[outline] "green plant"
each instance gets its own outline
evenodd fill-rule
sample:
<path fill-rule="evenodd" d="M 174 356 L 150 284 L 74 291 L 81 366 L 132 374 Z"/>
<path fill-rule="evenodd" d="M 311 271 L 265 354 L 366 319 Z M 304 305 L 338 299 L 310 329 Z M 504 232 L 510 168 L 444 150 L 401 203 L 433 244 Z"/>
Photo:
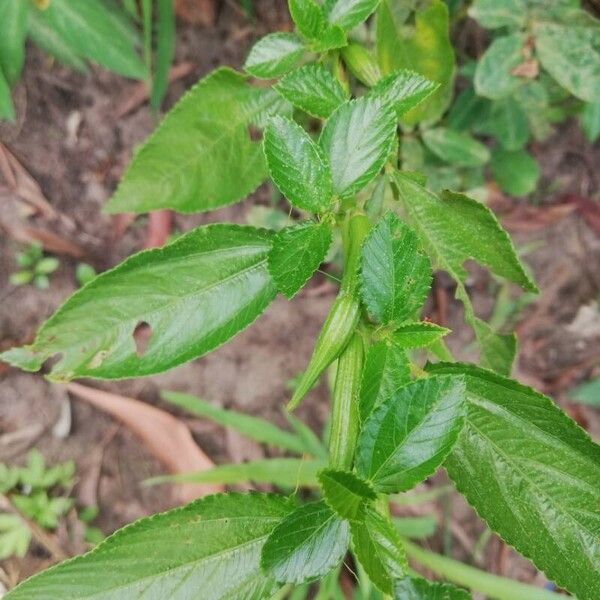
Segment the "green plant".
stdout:
<path fill-rule="evenodd" d="M 600 594 L 599 537 L 600 448 L 548 398 L 508 378 L 516 349 L 514 334 L 500 333 L 475 314 L 468 291 L 465 261 L 474 259 L 498 277 L 535 293 L 536 287 L 519 260 L 508 236 L 486 205 L 454 191 L 438 194 L 426 188 L 423 173 L 399 169 L 398 124 L 425 123 L 445 111 L 454 67 L 445 5 L 438 0 L 421 4 L 406 30 L 391 26 L 408 18 L 413 9 L 377 0 L 330 0 L 322 6 L 311 0 L 289 0 L 297 33 L 275 33 L 256 42 L 244 69 L 255 78 L 280 79 L 273 87 L 252 85 L 247 76 L 223 67 L 208 75 L 182 98 L 134 157 L 107 209 L 141 212 L 163 208 L 202 213 L 240 200 L 269 177 L 303 221 L 277 230 L 218 223 L 197 228 L 164 247 L 138 253 L 77 291 L 41 328 L 32 345 L 3 352 L 2 359 L 27 371 L 38 372 L 49 358 L 60 355 L 46 377 L 59 382 L 79 377 L 114 379 L 155 374 L 210 352 L 252 323 L 280 292 L 291 300 L 324 261 L 333 237 L 341 238 L 344 261 L 340 288 L 304 373 L 297 379 L 288 409 L 294 409 L 327 368 L 336 361 L 327 456 L 317 438 L 292 420 L 292 433 L 196 402 L 191 408 L 270 444 L 312 456 L 308 476 L 298 474 L 299 461 L 274 464 L 217 467 L 211 477 L 232 483 L 243 478 L 277 482 L 284 489 L 303 483 L 315 485 L 319 495 L 313 502 L 298 494 L 220 494 L 136 523 L 116 533 L 92 552 L 29 579 L 7 595 L 7 600 L 33 598 L 303 598 L 311 581 L 322 580 L 321 597 L 337 597 L 339 567 L 350 550 L 360 586 L 359 598 L 469 598 L 466 590 L 414 576 L 406 556 L 455 583 L 503 600 L 554 598 L 550 592 L 481 572 L 419 548 L 400 535 L 389 516 L 389 499 L 407 501 L 411 489 L 442 467 L 489 527 L 580 600 L 595 600 Z M 480 350 L 482 366 L 455 362 L 443 339 L 449 330 L 419 318 L 435 267 L 450 274 Z M 348 38 L 377 10 L 377 58 Z M 454 136 L 466 167 L 480 161 L 485 150 Z M 141 322 L 152 330 L 144 351 L 137 348 L 132 334 Z M 408 59 L 436 81 L 396 63 L 398 55 Z M 428 141 L 432 146 L 445 136 L 429 130 Z"/>
<path fill-rule="evenodd" d="M 168 73 L 174 50 L 174 18 L 171 0 L 142 0 L 141 15 L 127 2 L 123 8 L 114 0 L 0 0 L 0 119 L 14 120 L 15 116 L 10 90 L 19 80 L 25 57 L 25 41 L 29 39 L 56 60 L 79 71 L 85 71 L 88 60 L 124 76 L 146 80 L 151 90 L 151 105 L 157 110 L 166 90 Z M 153 52 L 153 32 L 156 28 L 156 44 Z"/>
<path fill-rule="evenodd" d="M 5 503 L 12 508 L 12 512 L 0 512 L 0 560 L 12 556 L 25 556 L 32 538 L 32 531 L 27 519 L 44 529 L 53 530 L 58 526 L 59 519 L 72 507 L 73 502 L 67 495 L 73 485 L 74 465 L 71 461 L 51 467 L 47 467 L 41 454 L 36 450 L 31 450 L 28 455 L 25 467 L 11 467 L 0 463 L 0 491 Z"/>
<path fill-rule="evenodd" d="M 44 257 L 41 245 L 37 244 L 31 244 L 25 251 L 17 253 L 15 257 L 16 263 L 21 269 L 11 274 L 9 280 L 12 285 L 19 286 L 31 283 L 36 287 L 40 289 L 46 289 L 49 285 L 49 275 L 53 273 L 58 267 L 60 263 L 58 259 L 54 257 Z"/>

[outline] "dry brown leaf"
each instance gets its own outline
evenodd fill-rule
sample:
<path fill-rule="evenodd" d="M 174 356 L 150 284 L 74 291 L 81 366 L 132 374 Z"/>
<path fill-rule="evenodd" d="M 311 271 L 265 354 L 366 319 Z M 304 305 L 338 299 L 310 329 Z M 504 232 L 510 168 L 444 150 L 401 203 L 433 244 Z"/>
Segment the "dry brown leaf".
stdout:
<path fill-rule="evenodd" d="M 195 443 L 187 426 L 175 417 L 164 411 L 140 401 L 76 383 L 70 383 L 65 386 L 73 395 L 89 403 L 119 420 L 143 441 L 148 450 L 174 474 L 188 473 L 206 470 L 212 468 L 214 464 Z M 212 484 L 202 484 L 186 483 L 174 485 L 174 492 L 181 502 L 188 502 L 199 497 L 223 491 L 223 486 Z"/>

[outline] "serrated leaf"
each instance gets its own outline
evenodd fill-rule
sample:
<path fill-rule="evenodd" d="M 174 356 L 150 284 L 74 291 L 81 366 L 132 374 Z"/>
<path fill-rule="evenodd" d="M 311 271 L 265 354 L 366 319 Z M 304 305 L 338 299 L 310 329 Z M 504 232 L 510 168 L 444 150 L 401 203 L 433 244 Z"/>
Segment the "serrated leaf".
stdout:
<path fill-rule="evenodd" d="M 12 99 L 10 88 L 3 74 L 2 70 L 0 70 L 0 119 L 6 119 L 12 121 L 15 119 L 15 112 Z"/>
<path fill-rule="evenodd" d="M 318 478 L 326 502 L 341 518 L 351 520 L 363 517 L 363 510 L 366 504 L 377 499 L 377 496 L 369 484 L 350 472 L 331 469 L 327 469 L 319 473 Z"/>
<path fill-rule="evenodd" d="M 237 412 L 231 409 L 222 408 L 193 395 L 172 391 L 161 391 L 161 398 L 195 415 L 206 418 L 223 426 L 231 428 L 245 436 L 259 442 L 300 454 L 307 451 L 306 446 L 298 436 L 279 428 L 267 420 Z"/>
<path fill-rule="evenodd" d="M 499 185 L 503 192 L 512 196 L 521 197 L 525 196 L 531 193 L 536 189 L 540 174 L 540 170 L 537 162 L 529 153 L 524 150 L 511 151 L 499 149 L 495 149 L 492 155 L 491 168 L 494 178 Z"/>
<path fill-rule="evenodd" d="M 325 0 L 323 7 L 326 17 L 329 23 L 336 25 L 347 31 L 352 29 L 367 19 L 376 9 L 381 0 Z"/>
<path fill-rule="evenodd" d="M 442 463 L 454 445 L 463 426 L 465 409 L 465 386 L 461 376 L 423 379 L 407 384 L 395 393 L 393 397 L 376 408 L 364 424 L 359 437 L 356 458 L 357 473 L 372 483 L 377 492 L 392 493 L 409 490 L 434 472 Z"/>
<path fill-rule="evenodd" d="M 28 34 L 35 44 L 62 63 L 78 71 L 85 71 L 87 67 L 85 61 L 79 54 L 60 33 L 53 28 L 52 24 L 48 19 L 44 11 L 37 10 L 29 9 L 28 20 Z"/>
<path fill-rule="evenodd" d="M 600 596 L 600 547 L 598 540 L 600 517 L 596 509 L 600 500 L 600 447 L 548 398 L 530 388 L 472 365 L 441 364 L 427 368 L 435 374 L 464 374 L 467 393 L 467 415 L 464 429 L 445 466 L 456 486 L 493 530 L 546 573 L 548 577 L 583 600 L 593 600 Z"/>
<path fill-rule="evenodd" d="M 395 329 L 392 337 L 394 344 L 402 348 L 408 349 L 425 347 L 439 340 L 450 332 L 450 330 L 434 323 L 423 321 L 424 322 L 407 323 Z"/>
<path fill-rule="evenodd" d="M 316 117 L 328 118 L 334 110 L 347 100 L 346 92 L 327 68 L 318 63 L 310 63 L 287 74 L 275 85 L 275 89 L 287 100 L 296 107 Z"/>
<path fill-rule="evenodd" d="M 288 0 L 288 7 L 294 23 L 299 33 L 310 40 L 317 38 L 322 31 L 325 25 L 325 17 L 321 7 L 313 0 Z"/>
<path fill-rule="evenodd" d="M 378 322 L 384 324 L 394 323 L 399 324 L 414 317 L 416 312 L 420 309 L 428 293 L 431 283 L 431 268 L 428 258 L 419 251 L 419 241 L 415 232 L 392 213 L 388 212 L 372 230 L 363 244 L 360 271 L 360 294 L 369 314 Z"/>
<path fill-rule="evenodd" d="M 363 520 L 351 522 L 352 546 L 358 560 L 373 583 L 385 594 L 393 593 L 394 581 L 407 576 L 408 568 L 404 547 L 397 531 L 391 521 L 382 515 L 371 506 L 367 506 L 364 511 L 364 516 Z"/>
<path fill-rule="evenodd" d="M 568 21 L 563 24 L 548 22 L 535 23 L 533 31 L 536 51 L 543 66 L 558 83 L 569 91 L 575 96 L 587 102 L 597 101 L 600 96 L 600 23 L 590 17 L 590 23 L 581 24 Z"/>
<path fill-rule="evenodd" d="M 409 577 L 395 582 L 394 597 L 395 600 L 471 600 L 471 594 L 465 590 L 446 583 L 432 582 L 419 577 Z"/>
<path fill-rule="evenodd" d="M 449 128 L 437 127 L 439 128 L 429 129 L 422 133 L 422 137 L 424 144 L 439 158 L 445 162 L 459 166 L 466 167 L 475 167 L 483 165 L 489 161 L 490 155 L 488 148 L 467 133 L 461 132 Z"/>
<path fill-rule="evenodd" d="M 477 64 L 474 80 L 474 84 L 477 94 L 492 99 L 499 99 L 507 97 L 515 91 L 525 81 L 511 74 L 513 70 L 524 61 L 523 50 L 526 38 L 521 32 L 497 38 L 490 45 Z"/>
<path fill-rule="evenodd" d="M 283 75 L 292 69 L 299 60 L 304 52 L 304 45 L 299 37 L 291 33 L 271 33 L 259 40 L 252 48 L 244 65 L 244 69 L 253 76 L 264 79 L 271 79 Z"/>
<path fill-rule="evenodd" d="M 469 9 L 468 14 L 474 19 L 483 27 L 489 29 L 494 29 L 504 27 L 513 29 L 524 27 L 527 16 L 526 0 L 476 0 Z"/>
<path fill-rule="evenodd" d="M 345 47 L 348 42 L 346 32 L 339 26 L 326 23 L 326 24 L 317 39 L 313 40 L 310 46 L 312 51 L 318 53 L 324 52 Z"/>
<path fill-rule="evenodd" d="M 525 290 L 534 292 L 538 290 L 521 265 L 509 236 L 502 228 L 494 215 L 485 205 L 463 195 L 446 191 L 439 197 L 410 179 L 395 173 L 394 178 L 402 202 L 414 227 L 435 266 L 448 272 L 457 282 L 456 296 L 465 306 L 465 318 L 474 328 L 485 364 L 496 368 L 501 364 L 505 373 L 509 367 L 506 358 L 515 347 L 514 336 L 498 336 L 487 324 L 476 317 L 464 284 L 467 276 L 464 264 L 466 260 L 473 259 L 487 267 L 497 275 L 521 285 Z M 495 355 L 502 361 L 497 362 Z"/>
<path fill-rule="evenodd" d="M 93 551 L 65 562 L 25 581 L 6 595 L 6 600 L 30 600 L 35 597 L 50 600 L 63 600 L 67 598 L 117 600 L 136 597 L 148 600 L 181 600 L 193 598 L 200 600 L 225 600 L 233 598 L 260 600 L 274 593 L 278 586 L 261 572 L 259 562 L 261 548 L 274 527 L 293 509 L 293 504 L 281 497 L 267 494 L 222 494 L 203 498 L 181 508 L 140 520 L 122 529 L 97 546 Z"/>
<path fill-rule="evenodd" d="M 19 80 L 25 57 L 25 41 L 27 30 L 27 19 L 29 3 L 10 0 L 1 0 L 0 5 L 0 68 L 9 84 L 13 85 Z"/>
<path fill-rule="evenodd" d="M 33 8 L 44 21 L 66 41 L 67 45 L 81 56 L 126 77 L 142 79 L 147 75 L 145 66 L 137 52 L 136 45 L 139 41 L 137 33 L 131 25 L 125 25 L 126 21 L 121 15 L 111 13 L 99 2 L 73 2 L 69 0 L 52 0 L 44 10 Z"/>
<path fill-rule="evenodd" d="M 140 213 L 168 208 L 183 212 L 205 212 L 238 201 L 254 190 L 267 176 L 267 167 L 260 143 L 252 141 L 249 128 L 263 124 L 267 116 L 284 111 L 284 102 L 275 91 L 251 87 L 244 76 L 228 68 L 220 68 L 203 79 L 184 95 L 135 154 L 106 210 L 111 213 L 126 212 Z M 222 176 L 226 171 L 236 176 Z"/>
<path fill-rule="evenodd" d="M 295 206 L 308 212 L 322 212 L 330 206 L 332 195 L 332 172 L 322 151 L 301 126 L 289 119 L 277 116 L 271 119 L 266 129 L 263 147 L 271 177 L 281 192 Z"/>
<path fill-rule="evenodd" d="M 363 97 L 343 104 L 333 113 L 325 125 L 321 134 L 320 143 L 329 161 L 333 178 L 333 193 L 341 197 L 349 197 L 359 191 L 376 176 L 384 165 L 389 155 L 396 132 L 396 119 L 393 110 L 376 99 Z"/>
<path fill-rule="evenodd" d="M 322 577 L 340 563 L 347 551 L 349 540 L 349 527 L 347 521 L 341 520 L 325 502 L 321 501 L 304 505 L 282 520 L 269 537 L 262 550 L 261 565 L 265 573 L 280 583 L 301 583 Z"/>
<path fill-rule="evenodd" d="M 433 82 L 418 73 L 407 69 L 404 69 L 387 76 L 382 79 L 370 90 L 369 95 L 381 98 L 383 102 L 392 105 L 398 118 L 418 105 L 435 91 L 440 85 Z"/>
<path fill-rule="evenodd" d="M 75 377 L 120 378 L 146 375 L 163 371 L 213 350 L 256 319 L 274 298 L 276 290 L 267 269 L 267 257 L 271 247 L 271 235 L 268 231 L 233 225 L 215 224 L 197 228 L 166 247 L 138 253 L 110 271 L 106 271 L 75 293 L 41 328 L 32 346 L 6 351 L 1 359 L 27 370 L 38 370 L 46 359 L 58 353 L 62 354 L 61 360 L 54 365 L 50 376 L 55 380 L 67 380 Z M 147 323 L 151 329 L 150 339 L 142 352 L 137 352 L 133 334 L 139 323 Z"/>
<path fill-rule="evenodd" d="M 269 254 L 268 263 L 269 271 L 279 291 L 290 300 L 303 287 L 324 260 L 331 244 L 332 236 L 330 227 L 325 223 L 305 222 L 279 231 L 274 237 L 273 246 Z"/>
<path fill-rule="evenodd" d="M 405 351 L 398 345 L 383 340 L 372 345 L 367 352 L 362 376 L 359 407 L 361 423 L 365 422 L 374 409 L 394 396 L 398 390 L 411 380 L 408 358 Z"/>
<path fill-rule="evenodd" d="M 284 488 L 311 487 L 317 487 L 317 473 L 327 465 L 325 460 L 290 458 L 269 458 L 237 464 L 224 464 L 199 472 L 160 476 L 147 480 L 147 484 L 151 485 L 168 482 L 187 483 L 218 483 L 226 485 L 232 485 L 251 482 L 263 484 L 269 484 Z"/>
<path fill-rule="evenodd" d="M 382 0 L 377 15 L 377 55 L 382 72 L 385 76 L 401 69 L 409 69 L 422 75 L 440 86 L 426 101 L 403 116 L 403 122 L 410 125 L 426 120 L 436 121 L 442 115 L 450 102 L 452 93 L 455 65 L 455 56 L 449 33 L 449 15 L 447 5 L 442 0 L 433 0 L 418 8 L 414 14 L 414 26 L 406 21 L 411 10 L 405 10 L 401 16 L 397 14 L 400 9 L 394 0 Z"/>

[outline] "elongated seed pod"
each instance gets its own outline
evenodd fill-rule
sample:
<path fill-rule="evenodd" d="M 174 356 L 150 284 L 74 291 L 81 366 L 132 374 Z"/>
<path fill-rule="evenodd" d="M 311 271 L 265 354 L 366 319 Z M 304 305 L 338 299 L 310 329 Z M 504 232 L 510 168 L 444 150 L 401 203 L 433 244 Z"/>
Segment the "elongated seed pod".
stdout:
<path fill-rule="evenodd" d="M 316 342 L 314 350 L 308 365 L 302 376 L 288 405 L 288 410 L 294 410 L 312 387 L 323 372 L 339 355 L 347 344 L 355 330 L 359 319 L 360 309 L 360 303 L 354 295 L 341 292 L 336 299 L 330 310 Z"/>
<path fill-rule="evenodd" d="M 360 334 L 355 333 L 340 356 L 338 362 L 332 404 L 332 417 L 330 439 L 330 464 L 332 468 L 348 470 L 352 467 L 359 428 L 359 399 L 364 350 Z"/>

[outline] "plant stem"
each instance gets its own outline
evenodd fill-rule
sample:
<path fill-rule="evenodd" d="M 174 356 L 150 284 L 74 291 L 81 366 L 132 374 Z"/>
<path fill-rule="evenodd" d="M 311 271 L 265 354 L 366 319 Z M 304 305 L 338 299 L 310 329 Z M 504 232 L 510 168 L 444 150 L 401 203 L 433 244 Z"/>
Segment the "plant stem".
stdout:
<path fill-rule="evenodd" d="M 501 600 L 557 600 L 564 597 L 548 591 L 502 577 L 490 574 L 452 559 L 427 550 L 404 539 L 405 548 L 409 557 L 434 572 L 458 584 L 487 595 L 490 599 Z"/>
<path fill-rule="evenodd" d="M 344 469 L 350 469 L 352 466 L 358 433 L 359 418 L 358 411 L 358 397 L 362 370 L 363 354 L 363 344 L 360 334 L 355 333 L 338 360 L 337 372 L 333 394 L 332 419 L 330 439 L 330 465 L 335 468 Z"/>

